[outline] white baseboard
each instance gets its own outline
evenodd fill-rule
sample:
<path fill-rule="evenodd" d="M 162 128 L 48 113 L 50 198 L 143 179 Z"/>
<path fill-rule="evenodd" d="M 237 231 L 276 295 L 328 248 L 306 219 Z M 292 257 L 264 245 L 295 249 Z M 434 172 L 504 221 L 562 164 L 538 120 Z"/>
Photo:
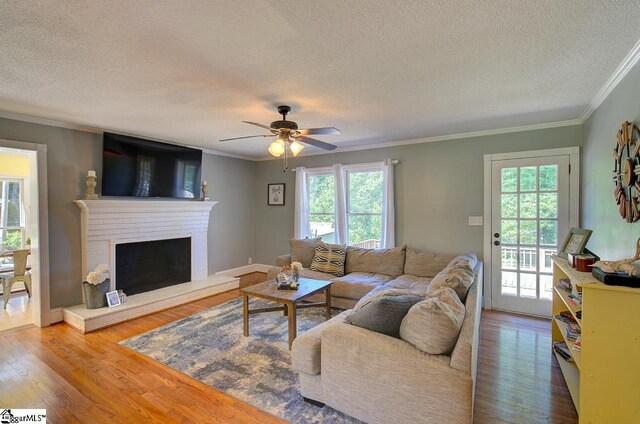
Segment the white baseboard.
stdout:
<path fill-rule="evenodd" d="M 272 267 L 271 265 L 259 264 L 252 264 L 236 268 L 220 271 L 215 273 L 215 275 L 221 275 L 226 276 L 237 277 L 254 272 L 260 272 L 267 273 L 268 269 Z"/>

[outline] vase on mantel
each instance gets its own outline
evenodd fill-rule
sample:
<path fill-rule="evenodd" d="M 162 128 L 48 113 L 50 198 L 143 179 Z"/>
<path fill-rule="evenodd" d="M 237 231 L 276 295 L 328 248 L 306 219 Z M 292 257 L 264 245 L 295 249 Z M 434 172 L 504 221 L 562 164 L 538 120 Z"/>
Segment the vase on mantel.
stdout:
<path fill-rule="evenodd" d="M 95 285 L 84 281 L 82 285 L 83 285 L 83 289 L 85 301 L 85 307 L 88 309 L 96 309 L 108 306 L 107 305 L 106 293 L 109 292 L 110 284 L 110 279 L 107 278 L 101 283 Z"/>

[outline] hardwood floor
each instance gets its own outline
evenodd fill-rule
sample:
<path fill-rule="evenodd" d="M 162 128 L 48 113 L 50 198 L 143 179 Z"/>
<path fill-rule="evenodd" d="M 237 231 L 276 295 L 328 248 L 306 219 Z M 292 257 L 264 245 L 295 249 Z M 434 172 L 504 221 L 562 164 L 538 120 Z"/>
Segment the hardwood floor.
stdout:
<path fill-rule="evenodd" d="M 173 370 L 118 345 L 119 341 L 238 297 L 240 291 L 234 290 L 84 335 L 62 323 L 46 328 L 33 328 L 0 333 L 0 408 L 47 408 L 48 423 L 82 423 L 143 422 L 172 423 L 182 422 L 215 423 L 280 423 L 284 422 Z M 550 321 L 496 312 L 484 312 L 482 318 L 475 414 L 475 423 L 576 423 L 577 417 L 557 364 L 550 351 Z M 241 277 L 242 287 L 264 280 L 264 274 L 256 273 Z"/>

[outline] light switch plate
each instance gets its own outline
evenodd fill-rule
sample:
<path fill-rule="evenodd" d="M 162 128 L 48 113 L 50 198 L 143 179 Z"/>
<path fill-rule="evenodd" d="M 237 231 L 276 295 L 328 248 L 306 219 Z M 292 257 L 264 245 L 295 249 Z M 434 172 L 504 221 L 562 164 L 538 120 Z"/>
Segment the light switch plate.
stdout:
<path fill-rule="evenodd" d="M 483 224 L 483 216 L 469 216 L 468 220 L 469 224 L 467 225 L 472 226 L 482 226 Z"/>

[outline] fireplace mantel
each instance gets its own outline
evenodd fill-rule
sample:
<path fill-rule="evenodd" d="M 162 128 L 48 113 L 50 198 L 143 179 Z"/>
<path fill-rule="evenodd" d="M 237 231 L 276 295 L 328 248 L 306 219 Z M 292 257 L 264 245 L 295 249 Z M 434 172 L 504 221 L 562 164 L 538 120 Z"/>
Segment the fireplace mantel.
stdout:
<path fill-rule="evenodd" d="M 115 260 L 116 244 L 189 237 L 191 241 L 191 275 L 192 281 L 153 291 L 132 295 L 127 303 L 121 306 L 88 310 L 82 305 L 64 308 L 63 313 L 65 321 L 84 332 L 89 331 L 139 316 L 239 287 L 237 278 L 208 275 L 208 248 L 207 235 L 211 210 L 217 202 L 213 201 L 113 199 L 101 199 L 97 200 L 79 200 L 74 202 L 81 209 L 82 267 L 83 277 L 99 264 L 107 264 L 115 271 Z M 116 289 L 115 272 L 111 272 L 111 290 Z"/>

